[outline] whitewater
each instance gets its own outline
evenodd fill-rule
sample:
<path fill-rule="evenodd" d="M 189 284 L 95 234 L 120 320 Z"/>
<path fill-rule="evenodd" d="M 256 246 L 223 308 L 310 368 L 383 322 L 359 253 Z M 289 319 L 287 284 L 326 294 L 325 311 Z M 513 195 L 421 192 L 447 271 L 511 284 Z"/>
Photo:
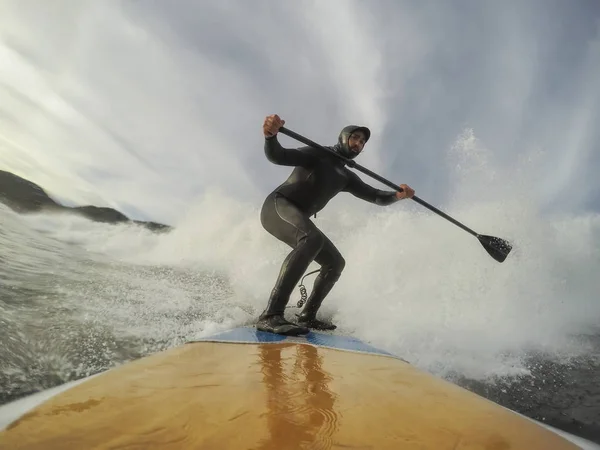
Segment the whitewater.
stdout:
<path fill-rule="evenodd" d="M 527 193 L 537 161 L 528 158 L 509 174 L 492 167 L 484 150 L 470 131 L 458 139 L 447 160 L 457 187 L 442 209 L 478 232 L 509 239 L 515 247 L 504 264 L 493 261 L 474 237 L 408 199 L 389 207 L 379 207 L 342 194 L 313 220 L 338 247 L 348 263 L 342 276 L 319 312 L 336 323 L 339 333 L 354 336 L 399 355 L 417 367 L 491 396 L 506 394 L 507 405 L 520 404 L 523 385 L 545 396 L 556 395 L 556 383 L 571 376 L 573 367 L 586 366 L 597 380 L 600 366 L 600 277 L 600 216 L 593 214 L 561 216 L 547 215 Z M 204 192 L 169 233 L 156 233 L 135 225 L 106 225 L 68 214 L 17 214 L 0 203 L 0 340 L 0 399 L 2 403 L 68 381 L 90 375 L 114 366 L 233 326 L 252 325 L 264 306 L 288 248 L 261 228 L 259 218 L 260 204 L 239 200 L 216 188 Z M 296 288 L 287 311 L 292 316 L 301 293 Z M 578 409 L 578 414 L 597 414 L 599 403 L 589 403 L 590 412 Z M 581 385 L 572 393 L 571 405 L 581 393 Z M 309 291 L 315 276 L 308 276 L 304 283 Z"/>

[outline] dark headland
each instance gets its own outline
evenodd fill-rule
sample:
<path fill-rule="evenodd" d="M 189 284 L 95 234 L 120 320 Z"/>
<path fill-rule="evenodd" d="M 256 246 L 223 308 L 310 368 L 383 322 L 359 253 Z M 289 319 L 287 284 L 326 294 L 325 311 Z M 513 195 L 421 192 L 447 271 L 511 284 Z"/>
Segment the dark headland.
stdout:
<path fill-rule="evenodd" d="M 32 182 L 9 172 L 0 170 L 0 201 L 18 213 L 53 212 L 61 212 L 77 214 L 90 220 L 103 223 L 116 224 L 132 223 L 143 226 L 153 231 L 162 232 L 170 231 L 171 227 L 157 222 L 133 220 L 121 212 L 113 208 L 88 205 L 72 207 L 63 205 L 52 199 L 43 188 Z"/>

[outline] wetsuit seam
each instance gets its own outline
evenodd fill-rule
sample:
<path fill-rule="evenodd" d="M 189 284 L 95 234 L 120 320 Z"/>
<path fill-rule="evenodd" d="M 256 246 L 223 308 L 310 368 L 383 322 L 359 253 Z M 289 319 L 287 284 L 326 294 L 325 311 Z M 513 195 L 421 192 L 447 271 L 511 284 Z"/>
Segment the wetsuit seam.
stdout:
<path fill-rule="evenodd" d="M 285 218 L 280 214 L 279 209 L 277 203 L 277 197 L 273 200 L 275 200 L 275 211 L 280 218 L 281 219 L 285 222 L 291 225 L 296 231 L 296 243 L 298 243 L 298 233 L 302 230 L 298 227 L 292 222 L 291 222 Z"/>

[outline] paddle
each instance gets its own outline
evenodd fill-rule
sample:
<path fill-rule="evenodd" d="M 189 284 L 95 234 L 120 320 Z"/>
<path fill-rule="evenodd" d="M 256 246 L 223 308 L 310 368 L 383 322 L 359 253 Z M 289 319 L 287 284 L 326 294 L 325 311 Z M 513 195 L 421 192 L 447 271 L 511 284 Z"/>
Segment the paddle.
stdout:
<path fill-rule="evenodd" d="M 451 222 L 476 237 L 490 256 L 500 263 L 504 261 L 512 249 L 512 245 L 506 240 L 496 237 L 479 234 L 423 200 L 414 195 L 411 200 L 413 200 Z M 384 184 L 400 192 L 404 191 L 401 187 L 391 182 L 371 171 L 359 165 L 353 160 L 346 158 L 332 150 L 322 146 L 299 134 L 282 126 L 278 131 L 305 144 L 328 152 L 345 161 L 348 166 L 356 169 L 370 176 Z"/>

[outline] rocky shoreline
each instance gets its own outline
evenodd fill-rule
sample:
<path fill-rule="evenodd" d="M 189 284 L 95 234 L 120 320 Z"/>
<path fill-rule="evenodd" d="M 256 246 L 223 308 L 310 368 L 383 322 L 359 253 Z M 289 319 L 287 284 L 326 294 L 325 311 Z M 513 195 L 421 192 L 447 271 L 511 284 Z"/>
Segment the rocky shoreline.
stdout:
<path fill-rule="evenodd" d="M 76 214 L 96 222 L 115 224 L 131 223 L 143 226 L 152 231 L 159 232 L 166 232 L 171 230 L 172 226 L 150 221 L 141 221 L 131 219 L 121 212 L 112 208 L 89 205 L 71 207 L 60 204 L 50 197 L 43 188 L 32 182 L 9 172 L 0 170 L 0 201 L 15 211 L 21 213 L 47 212 L 68 213 Z"/>

